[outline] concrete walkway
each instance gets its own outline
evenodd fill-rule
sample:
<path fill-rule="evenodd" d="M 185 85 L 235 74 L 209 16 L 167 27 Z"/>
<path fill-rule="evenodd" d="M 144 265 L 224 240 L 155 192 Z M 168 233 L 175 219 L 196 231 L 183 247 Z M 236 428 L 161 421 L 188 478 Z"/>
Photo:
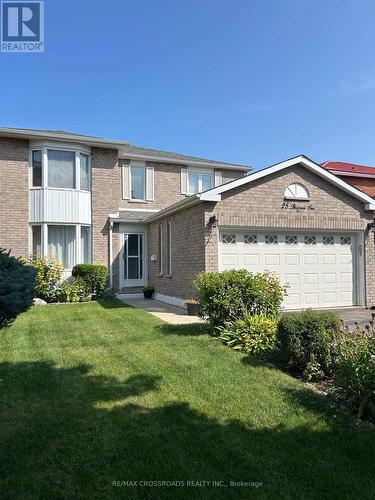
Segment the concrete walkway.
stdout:
<path fill-rule="evenodd" d="M 203 322 L 201 318 L 197 316 L 189 316 L 185 309 L 173 306 L 153 299 L 135 298 L 129 298 L 124 294 L 117 294 L 116 297 L 121 301 L 126 304 L 136 308 L 142 309 L 170 324 L 176 325 L 198 323 Z"/>
<path fill-rule="evenodd" d="M 356 307 L 352 308 L 346 308 L 330 309 L 330 311 L 336 314 L 341 317 L 345 324 L 346 325 L 351 328 L 357 323 L 362 327 L 369 323 L 372 319 L 372 313 L 375 313 L 374 310 L 367 309 L 360 307 Z"/>

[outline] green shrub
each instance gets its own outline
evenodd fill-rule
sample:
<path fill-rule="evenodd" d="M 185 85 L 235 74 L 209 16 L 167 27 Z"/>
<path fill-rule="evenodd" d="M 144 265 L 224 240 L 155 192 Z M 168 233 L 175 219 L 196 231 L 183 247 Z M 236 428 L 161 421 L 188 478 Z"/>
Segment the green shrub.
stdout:
<path fill-rule="evenodd" d="M 108 271 L 106 267 L 102 265 L 86 264 L 78 264 L 73 268 L 72 273 L 73 278 L 81 277 L 86 283 L 89 290 L 91 294 L 97 298 L 101 297 L 105 289 L 108 275 Z"/>
<path fill-rule="evenodd" d="M 271 351 L 275 348 L 277 324 L 276 320 L 268 318 L 264 315 L 248 316 L 241 320 L 237 320 L 235 323 L 226 325 L 226 327 L 221 327 L 220 339 L 228 346 L 241 351 L 251 354 L 262 354 Z"/>
<path fill-rule="evenodd" d="M 63 266 L 59 264 L 55 257 L 51 256 L 41 257 L 32 255 L 26 262 L 36 270 L 36 275 L 35 296 L 48 302 L 56 302 L 56 293 L 61 284 L 63 275 Z"/>
<path fill-rule="evenodd" d="M 56 298 L 56 302 L 79 302 L 79 296 L 77 287 L 72 283 L 66 281 L 61 284 L 61 285 L 57 291 L 55 296 Z"/>
<path fill-rule="evenodd" d="M 285 289 L 276 276 L 270 273 L 264 273 L 252 274 L 245 270 L 231 270 L 222 272 L 201 273 L 195 282 L 200 308 L 200 314 L 206 317 L 214 328 L 222 326 L 228 322 L 232 323 L 247 316 L 251 316 L 255 314 L 263 314 L 272 318 L 277 318 L 282 300 L 285 294 Z"/>
<path fill-rule="evenodd" d="M 278 359 L 286 366 L 302 374 L 308 379 L 318 379 L 331 373 L 334 363 L 336 339 L 341 328 L 341 320 L 337 315 L 327 312 L 321 312 L 310 310 L 306 310 L 298 313 L 288 313 L 282 316 L 279 322 L 277 334 L 278 346 Z"/>
<path fill-rule="evenodd" d="M 86 302 L 91 300 L 91 294 L 88 290 L 86 282 L 82 278 L 78 277 L 77 278 L 73 278 L 72 282 L 64 281 L 60 286 L 56 292 L 55 297 L 56 302 L 69 302 L 73 303 L 78 302 Z"/>
<path fill-rule="evenodd" d="M 335 368 L 335 384 L 339 395 L 344 398 L 349 407 L 360 418 L 364 417 L 375 419 L 375 337 L 364 332 L 361 332 L 354 335 L 347 334 L 342 336 L 338 350 L 337 365 Z"/>
<path fill-rule="evenodd" d="M 28 309 L 32 304 L 34 296 L 34 288 L 36 277 L 36 271 L 21 260 L 11 256 L 5 249 L 0 248 L 0 327 L 4 326 L 16 318 L 18 314 Z"/>

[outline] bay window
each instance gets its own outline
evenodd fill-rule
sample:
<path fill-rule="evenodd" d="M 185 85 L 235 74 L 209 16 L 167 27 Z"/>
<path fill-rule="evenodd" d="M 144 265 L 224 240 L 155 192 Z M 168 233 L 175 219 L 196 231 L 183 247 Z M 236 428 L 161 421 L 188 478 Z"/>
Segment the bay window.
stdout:
<path fill-rule="evenodd" d="M 80 262 L 83 263 L 87 264 L 91 262 L 91 228 L 88 226 L 81 226 L 80 231 L 81 229 L 81 244 L 80 242 L 81 247 L 81 251 Z"/>
<path fill-rule="evenodd" d="M 36 225 L 32 226 L 32 251 L 33 255 L 38 256 L 40 256 L 42 253 L 41 249 L 42 247 L 41 230 L 41 226 L 39 225 Z"/>
<path fill-rule="evenodd" d="M 75 161 L 75 152 L 71 151 L 55 150 L 48 149 L 48 187 L 60 188 L 75 189 L 76 185 L 75 172 L 76 168 Z"/>
<path fill-rule="evenodd" d="M 83 225 L 80 224 L 76 225 L 48 224 L 45 223 L 31 226 L 31 241 L 30 248 L 33 254 L 38 256 L 47 255 L 54 256 L 60 264 L 62 264 L 65 270 L 71 270 L 76 264 L 83 263 L 87 264 L 91 263 L 91 226 Z"/>
<path fill-rule="evenodd" d="M 36 151 L 32 151 L 32 186 L 35 187 L 41 187 L 42 185 L 42 151 L 40 150 L 34 150 Z"/>
<path fill-rule="evenodd" d="M 39 149 L 32 149 L 30 163 L 31 163 L 30 182 L 30 187 L 35 188 L 46 188 L 65 189 L 91 191 L 91 172 L 90 155 L 79 150 L 59 149 L 44 147 Z"/>
<path fill-rule="evenodd" d="M 88 155 L 81 153 L 80 156 L 80 189 L 89 191 L 90 189 L 90 172 L 89 159 Z"/>
<path fill-rule="evenodd" d="M 64 265 L 64 269 L 72 269 L 76 263 L 76 230 L 75 226 L 52 225 L 48 225 L 48 249 L 47 253 L 50 255 L 54 255 L 60 264 Z"/>

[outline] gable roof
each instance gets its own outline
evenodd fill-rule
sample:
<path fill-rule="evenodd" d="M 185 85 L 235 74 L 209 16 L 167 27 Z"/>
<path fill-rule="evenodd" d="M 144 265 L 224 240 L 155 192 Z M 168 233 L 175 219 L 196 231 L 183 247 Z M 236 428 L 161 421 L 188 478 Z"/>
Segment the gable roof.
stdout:
<path fill-rule="evenodd" d="M 333 171 L 338 175 L 351 175 L 356 176 L 375 177 L 375 167 L 366 166 L 352 163 L 345 162 L 331 161 L 327 161 L 321 164 L 321 165 L 328 170 Z"/>
<path fill-rule="evenodd" d="M 170 206 L 148 217 L 144 222 L 151 222 L 189 207 L 197 203 L 204 201 L 210 201 L 217 202 L 222 200 L 222 194 L 237 188 L 251 183 L 257 180 L 295 165 L 299 164 L 323 178 L 345 192 L 364 203 L 364 210 L 375 211 L 375 200 L 368 195 L 341 179 L 307 157 L 303 155 L 300 155 L 263 169 L 222 185 L 189 197 Z"/>
<path fill-rule="evenodd" d="M 244 171 L 246 172 L 252 170 L 252 167 L 246 165 L 219 161 L 166 151 L 162 151 L 128 144 L 120 149 L 119 153 L 119 157 L 123 159 L 138 159 L 159 162 L 164 162 L 187 165 L 190 166 L 202 166 L 207 167 L 233 170 L 234 169 Z"/>

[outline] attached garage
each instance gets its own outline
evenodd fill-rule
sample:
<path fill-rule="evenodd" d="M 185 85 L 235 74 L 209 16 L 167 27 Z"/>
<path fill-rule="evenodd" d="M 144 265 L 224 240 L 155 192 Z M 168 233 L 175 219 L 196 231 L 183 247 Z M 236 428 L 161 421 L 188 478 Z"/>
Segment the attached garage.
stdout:
<path fill-rule="evenodd" d="M 219 246 L 219 270 L 236 269 L 245 269 L 252 272 L 272 271 L 278 275 L 282 283 L 288 285 L 288 294 L 283 304 L 285 309 L 316 308 L 351 306 L 361 303 L 359 280 L 362 272 L 358 253 L 362 252 L 361 233 L 308 232 L 276 231 L 238 230 L 229 229 L 220 231 Z"/>

